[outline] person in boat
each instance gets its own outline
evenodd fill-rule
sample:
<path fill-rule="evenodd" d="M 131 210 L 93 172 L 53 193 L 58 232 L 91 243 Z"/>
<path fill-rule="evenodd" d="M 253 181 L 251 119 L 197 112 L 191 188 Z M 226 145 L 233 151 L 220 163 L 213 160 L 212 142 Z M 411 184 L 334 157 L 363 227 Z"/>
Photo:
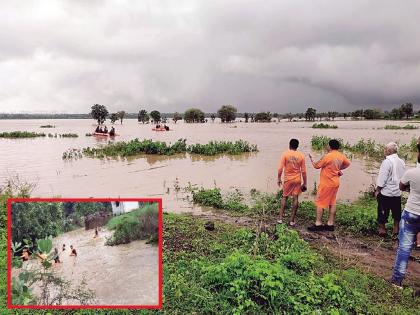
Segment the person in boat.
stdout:
<path fill-rule="evenodd" d="M 109 133 L 110 136 L 115 136 L 115 129 L 116 128 L 112 127 Z"/>
<path fill-rule="evenodd" d="M 160 124 L 157 124 L 155 128 L 158 129 L 160 129 L 161 125 L 160 127 Z"/>
<path fill-rule="evenodd" d="M 27 249 L 23 249 L 22 257 L 21 255 L 23 261 L 28 261 L 29 259 L 29 253 Z"/>
<path fill-rule="evenodd" d="M 100 127 L 99 124 L 95 130 L 96 133 L 99 133 L 100 131 Z"/>
<path fill-rule="evenodd" d="M 57 263 L 61 263 L 59 256 L 59 253 L 57 248 L 55 248 L 54 251 L 55 256 L 54 258 L 54 262 Z"/>
<path fill-rule="evenodd" d="M 169 128 L 165 123 L 164 127 L 166 131 L 169 131 Z"/>
<path fill-rule="evenodd" d="M 63 244 L 62 249 L 62 251 L 65 251 L 66 249 L 65 244 Z"/>
<path fill-rule="evenodd" d="M 106 135 L 108 132 L 108 130 L 106 126 L 105 125 L 103 133 L 104 132 Z"/>
<path fill-rule="evenodd" d="M 70 256 L 74 256 L 77 257 L 77 252 L 75 248 L 74 249 L 73 245 L 70 245 L 70 247 L 71 251 Z"/>

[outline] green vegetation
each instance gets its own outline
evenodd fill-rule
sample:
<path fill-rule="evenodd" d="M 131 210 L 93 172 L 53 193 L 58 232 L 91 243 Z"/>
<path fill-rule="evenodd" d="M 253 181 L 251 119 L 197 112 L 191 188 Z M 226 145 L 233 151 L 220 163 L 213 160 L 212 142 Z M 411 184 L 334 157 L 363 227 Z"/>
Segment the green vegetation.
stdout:
<path fill-rule="evenodd" d="M 348 143 L 344 143 L 343 139 L 337 139 L 340 143 L 342 150 L 349 152 L 353 154 L 358 154 L 377 159 L 382 159 L 384 156 L 384 151 L 385 145 L 378 143 L 374 140 L 370 139 L 366 139 L 366 140 L 362 138 L 356 143 L 352 145 Z M 411 159 L 417 151 L 417 139 L 413 137 L 409 144 L 399 144 L 398 155 L 404 159 Z M 325 149 L 327 147 L 328 143 L 331 138 L 326 136 L 322 136 L 314 135 L 311 139 L 311 145 L 312 149 L 320 151 Z"/>
<path fill-rule="evenodd" d="M 408 130 L 418 129 L 418 126 L 410 125 L 412 124 L 408 124 L 403 126 L 393 125 L 386 125 L 384 128 L 384 129 L 397 130 L 401 129 Z"/>
<path fill-rule="evenodd" d="M 52 236 L 41 239 L 37 239 L 35 243 L 36 250 L 29 245 L 24 246 L 27 250 L 32 252 L 32 256 L 42 258 L 35 262 L 31 269 L 26 265 L 22 267 L 22 262 L 20 258 L 15 256 L 22 248 L 20 243 L 13 243 L 12 248 L 13 259 L 11 264 L 15 268 L 22 268 L 19 272 L 18 277 L 12 277 L 12 304 L 17 305 L 62 305 L 66 303 L 76 301 L 81 305 L 86 305 L 94 303 L 95 292 L 87 288 L 84 278 L 80 285 L 74 286 L 72 282 L 64 279 L 59 275 L 55 271 L 52 267 L 54 258 L 58 255 L 53 249 Z M 34 291 L 35 286 L 40 291 L 37 295 Z"/>
<path fill-rule="evenodd" d="M 256 145 L 250 145 L 247 141 L 239 140 L 234 142 L 226 141 L 211 141 L 206 144 L 195 144 L 188 146 L 187 151 L 191 153 L 198 154 L 206 155 L 210 156 L 220 154 L 225 154 L 236 155 L 241 153 L 250 152 L 258 152 Z"/>
<path fill-rule="evenodd" d="M 237 108 L 231 105 L 224 105 L 217 111 L 218 115 L 221 120 L 222 123 L 227 122 L 235 121 L 237 110 Z"/>
<path fill-rule="evenodd" d="M 92 157 L 103 158 L 108 156 L 113 157 L 121 156 L 123 157 L 132 156 L 140 154 L 148 154 L 167 155 L 171 155 L 179 153 L 183 153 L 187 151 L 186 139 L 180 139 L 173 144 L 169 144 L 169 145 L 164 142 L 151 140 L 152 139 L 145 139 L 141 141 L 137 138 L 126 143 L 125 141 L 110 143 L 102 147 L 97 148 L 93 148 L 89 147 L 83 149 L 83 153 L 85 156 Z"/>
<path fill-rule="evenodd" d="M 139 111 L 137 119 L 138 119 L 138 122 L 142 122 L 143 124 L 145 123 L 149 123 L 150 118 L 149 115 L 146 110 L 143 109 Z"/>
<path fill-rule="evenodd" d="M 90 114 L 93 119 L 97 121 L 98 125 L 103 124 L 105 121 L 109 113 L 105 105 L 96 104 L 91 107 L 91 112 Z"/>
<path fill-rule="evenodd" d="M 312 125 L 312 128 L 323 129 L 336 129 L 338 128 L 337 125 L 332 125 L 324 123 L 316 123 Z"/>
<path fill-rule="evenodd" d="M 252 189 L 247 197 L 237 189 L 231 192 L 222 192 L 218 187 L 210 189 L 204 189 L 192 190 L 193 202 L 197 204 L 227 211 L 233 215 L 246 215 L 252 217 L 273 216 L 272 221 L 278 214 L 282 194 L 281 190 L 276 193 L 263 193 Z M 350 204 L 337 204 L 337 224 L 338 228 L 344 231 L 360 235 L 376 235 L 377 229 L 377 203 L 370 193 L 366 193 L 361 196 L 359 200 Z M 298 218 L 308 223 L 312 223 L 315 219 L 316 207 L 312 201 L 301 201 L 298 212 Z M 391 224 L 387 227 L 391 228 Z"/>
<path fill-rule="evenodd" d="M 89 147 L 82 149 L 70 149 L 64 152 L 62 158 L 67 159 L 81 158 L 84 155 L 90 157 L 102 158 L 107 157 L 124 157 L 142 154 L 172 155 L 182 153 L 200 154 L 210 156 L 221 154 L 235 155 L 246 152 L 257 152 L 257 145 L 250 145 L 248 142 L 241 140 L 235 142 L 219 141 L 212 141 L 206 144 L 196 144 L 187 146 L 186 139 L 180 139 L 173 144 L 149 139 L 139 140 L 137 138 L 128 142 L 121 141 L 121 142 L 108 143 L 107 145 L 97 148 Z"/>
<path fill-rule="evenodd" d="M 14 138 L 12 139 L 19 138 L 31 138 L 40 137 L 44 137 L 47 135 L 44 133 L 39 133 L 23 131 L 14 131 L 10 132 L 4 132 L 0 133 L 0 138 Z"/>
<path fill-rule="evenodd" d="M 106 224 L 108 228 L 114 231 L 113 237 L 107 240 L 106 244 L 111 246 L 115 245 L 128 243 L 134 240 L 142 240 L 147 239 L 151 242 L 157 243 L 158 239 L 158 203 L 153 203 L 151 204 L 146 204 L 140 208 L 113 218 Z"/>
<path fill-rule="evenodd" d="M 53 125 L 47 124 L 49 125 L 41 125 L 40 128 L 55 128 L 55 126 Z"/>
<path fill-rule="evenodd" d="M 154 123 L 157 123 L 161 121 L 161 113 L 159 111 L 155 110 L 154 110 L 150 112 L 150 116 L 152 119 Z"/>
<path fill-rule="evenodd" d="M 257 122 L 271 122 L 272 116 L 273 115 L 269 112 L 262 112 L 255 114 L 254 121 Z M 247 117 L 245 117 L 245 122 L 247 122 Z"/>
<path fill-rule="evenodd" d="M 205 114 L 200 109 L 194 108 L 189 108 L 191 109 L 187 109 L 184 114 L 184 121 L 187 123 L 204 123 L 205 121 Z"/>
<path fill-rule="evenodd" d="M 60 137 L 67 138 L 74 138 L 78 137 L 78 134 L 72 133 L 67 133 L 63 134 L 60 134 Z"/>
<path fill-rule="evenodd" d="M 259 233 L 247 228 L 240 228 L 216 222 L 214 231 L 210 232 L 204 228 L 204 221 L 185 215 L 164 215 L 164 247 L 163 251 L 164 275 L 164 309 L 166 313 L 253 314 L 270 314 L 278 312 L 282 314 L 374 314 L 397 313 L 418 314 L 417 303 L 411 296 L 409 290 L 400 291 L 387 284 L 384 280 L 365 273 L 353 267 L 329 260 L 311 250 L 295 231 L 289 230 L 282 226 L 277 226 L 276 230 L 265 233 Z"/>
<path fill-rule="evenodd" d="M 94 202 L 67 202 L 63 203 L 55 202 L 16 202 L 12 204 L 12 238 L 13 242 L 22 242 L 26 239 L 33 242 L 37 239 L 49 236 L 55 237 L 61 233 L 72 230 L 77 227 L 83 226 L 84 222 L 84 218 L 88 215 L 101 211 L 112 211 L 110 203 Z"/>

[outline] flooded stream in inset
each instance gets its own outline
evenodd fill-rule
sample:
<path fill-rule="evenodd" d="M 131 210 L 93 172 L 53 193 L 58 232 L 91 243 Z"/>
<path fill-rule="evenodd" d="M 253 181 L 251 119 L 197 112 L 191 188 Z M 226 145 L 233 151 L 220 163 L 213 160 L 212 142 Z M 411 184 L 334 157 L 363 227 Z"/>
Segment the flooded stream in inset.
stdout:
<path fill-rule="evenodd" d="M 87 288 L 95 292 L 95 300 L 94 305 L 158 305 L 158 293 L 159 277 L 158 268 L 159 264 L 158 257 L 158 246 L 148 244 L 144 241 L 134 241 L 128 244 L 123 244 L 115 246 L 105 246 L 106 237 L 110 237 L 112 233 L 103 227 L 97 238 L 93 238 L 94 230 L 79 229 L 62 234 L 53 239 L 53 246 L 59 248 L 61 263 L 52 265 L 55 271 L 66 279 L 71 281 L 74 286 L 79 285 L 84 278 L 87 284 Z M 70 256 L 70 245 L 73 245 L 77 252 L 77 257 Z M 62 244 L 66 244 L 66 250 L 62 251 Z M 31 264 L 36 262 L 31 260 Z"/>
<path fill-rule="evenodd" d="M 259 152 L 255 154 L 246 154 L 238 156 L 209 157 L 184 155 L 170 157 L 162 156 L 143 156 L 126 159 L 100 159 L 84 158 L 73 161 L 62 161 L 62 154 L 66 149 L 106 144 L 107 140 L 84 136 L 95 128 L 93 120 L 7 120 L 1 122 L 0 131 L 22 130 L 51 133 L 78 133 L 78 138 L 0 139 L 3 150 L 0 162 L 0 176 L 2 181 L 15 174 L 19 174 L 20 178 L 37 185 L 32 195 L 46 197 L 55 196 L 70 197 L 162 197 L 164 211 L 179 212 L 201 211 L 199 207 L 193 208 L 182 193 L 175 194 L 174 186 L 184 187 L 190 185 L 212 187 L 216 185 L 223 189 L 239 188 L 247 192 L 253 188 L 267 192 L 275 192 L 278 188 L 276 183 L 278 160 L 282 151 L 287 149 L 290 137 L 297 138 L 301 141 L 300 149 L 307 156 L 311 152 L 310 143 L 312 135 L 324 135 L 341 138 L 353 144 L 362 138 L 371 138 L 382 144 L 393 140 L 408 144 L 411 138 L 418 135 L 418 130 L 388 130 L 380 129 L 390 122 L 382 121 L 336 121 L 337 129 L 330 130 L 312 129 L 310 122 L 250 123 L 221 124 L 217 123 L 196 124 L 170 123 L 171 132 L 155 132 L 151 130 L 152 125 L 140 124 L 135 120 L 127 119 L 123 125 L 115 124 L 118 135 L 116 141 L 133 139 L 137 137 L 172 142 L 185 137 L 188 144 L 205 143 L 211 140 L 237 140 L 242 139 L 258 145 Z M 354 159 L 352 164 L 341 179 L 342 183 L 338 198 L 343 201 L 354 200 L 374 182 L 378 164 Z M 319 172 L 313 169 L 307 157 L 308 179 L 308 192 L 303 194 L 303 198 L 310 199 L 314 197 L 309 194 L 319 177 Z M 54 124 L 57 128 L 47 129 L 38 128 L 44 124 Z M 407 122 L 391 122 L 395 125 L 403 125 Z"/>

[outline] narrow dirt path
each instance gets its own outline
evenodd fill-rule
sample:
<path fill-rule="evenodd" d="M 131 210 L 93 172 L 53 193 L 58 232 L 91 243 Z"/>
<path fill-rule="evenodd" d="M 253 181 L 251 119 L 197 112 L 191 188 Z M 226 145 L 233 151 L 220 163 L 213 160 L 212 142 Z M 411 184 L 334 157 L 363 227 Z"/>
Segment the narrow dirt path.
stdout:
<path fill-rule="evenodd" d="M 349 267 L 358 267 L 363 270 L 386 279 L 390 278 L 396 254 L 398 242 L 386 242 L 372 238 L 368 240 L 364 240 L 345 233 L 341 231 L 331 232 L 310 232 L 306 229 L 307 223 L 303 222 L 299 222 L 296 226 L 292 228 L 298 232 L 302 238 L 310 244 L 310 246 L 318 251 L 327 252 L 340 261 L 344 268 Z M 276 225 L 275 218 L 267 218 L 260 220 L 246 216 L 234 217 L 224 213 L 215 211 L 192 215 L 206 220 L 215 221 L 242 226 L 250 227 L 259 230 L 271 230 Z M 408 267 L 405 285 L 413 287 L 420 288 L 420 251 L 413 251 Z"/>

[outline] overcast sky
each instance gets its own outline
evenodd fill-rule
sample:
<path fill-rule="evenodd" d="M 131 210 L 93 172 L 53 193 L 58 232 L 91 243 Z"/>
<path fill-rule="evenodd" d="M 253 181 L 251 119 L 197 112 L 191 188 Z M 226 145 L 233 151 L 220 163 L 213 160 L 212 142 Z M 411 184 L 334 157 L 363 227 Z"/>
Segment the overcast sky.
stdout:
<path fill-rule="evenodd" d="M 240 112 L 267 110 L 274 112 L 304 111 L 309 105 L 321 111 L 334 110 L 353 110 L 361 106 L 388 108 L 409 101 L 420 104 L 420 1 L 367 1 L 296 1 L 262 0 L 256 1 L 232 0 L 184 1 L 81 1 L 10 1 L 0 3 L 0 112 L 50 112 L 85 113 L 95 103 L 105 104 L 110 111 L 123 110 L 136 113 L 140 108 L 155 109 L 165 112 L 182 111 L 194 105 L 208 112 L 215 112 L 222 104 L 234 104 Z"/>

